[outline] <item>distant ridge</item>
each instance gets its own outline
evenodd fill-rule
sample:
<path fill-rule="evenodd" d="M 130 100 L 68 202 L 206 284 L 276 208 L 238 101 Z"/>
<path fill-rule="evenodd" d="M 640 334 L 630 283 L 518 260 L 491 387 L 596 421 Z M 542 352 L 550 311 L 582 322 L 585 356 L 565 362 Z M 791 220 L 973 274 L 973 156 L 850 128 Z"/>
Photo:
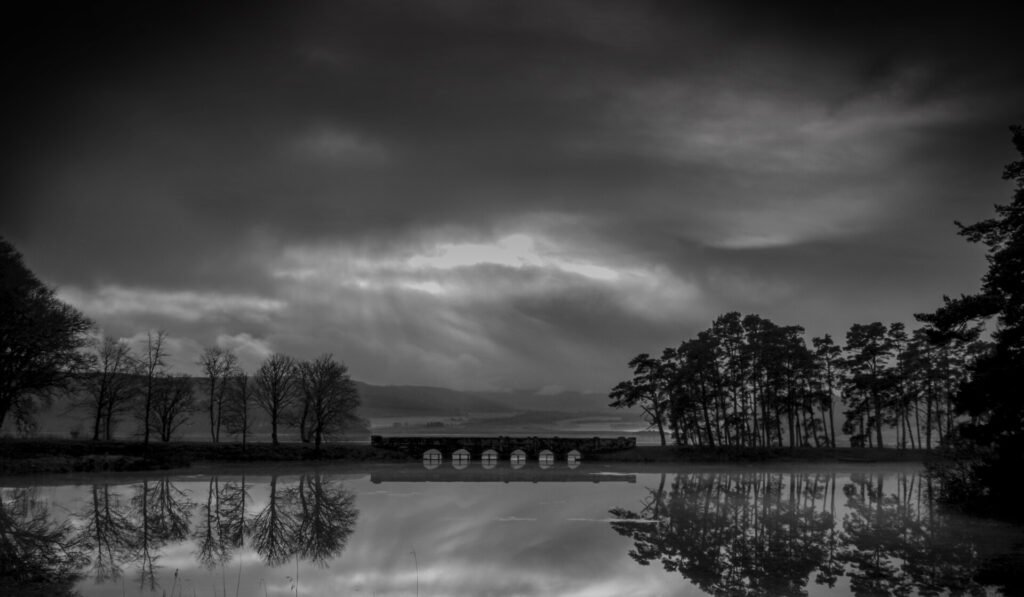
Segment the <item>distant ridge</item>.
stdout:
<path fill-rule="evenodd" d="M 627 414 L 621 410 L 609 408 L 606 395 L 571 392 L 540 394 L 534 390 L 516 390 L 505 392 L 484 392 L 462 391 L 439 387 L 403 385 L 377 385 L 356 381 L 362 402 L 357 414 L 366 419 L 413 417 L 427 417 L 439 419 L 470 416 L 507 415 L 515 413 L 556 413 L 560 416 L 585 415 L 609 415 L 617 418 Z M 38 433 L 44 436 L 66 437 L 71 430 L 78 429 L 83 436 L 90 435 L 89 417 L 85 410 L 70 411 L 68 401 L 57 397 L 52 406 L 37 413 Z M 183 435 L 206 438 L 207 414 L 202 408 L 181 431 Z M 125 416 L 117 426 L 116 437 L 131 436 L 138 423 L 130 416 Z M 206 379 L 193 376 L 199 403 L 206 399 Z M 257 430 L 262 433 L 266 424 L 263 413 L 254 408 L 253 414 Z M 5 422 L 0 435 L 16 435 L 12 422 Z"/>
<path fill-rule="evenodd" d="M 536 391 L 520 390 L 505 392 L 484 392 L 462 391 L 429 386 L 375 385 L 356 381 L 362 400 L 361 415 L 366 417 L 429 416 L 453 416 L 472 413 L 505 413 L 531 411 L 552 412 L 574 412 L 597 413 L 608 411 L 608 398 L 604 395 L 573 392 L 539 395 Z"/>

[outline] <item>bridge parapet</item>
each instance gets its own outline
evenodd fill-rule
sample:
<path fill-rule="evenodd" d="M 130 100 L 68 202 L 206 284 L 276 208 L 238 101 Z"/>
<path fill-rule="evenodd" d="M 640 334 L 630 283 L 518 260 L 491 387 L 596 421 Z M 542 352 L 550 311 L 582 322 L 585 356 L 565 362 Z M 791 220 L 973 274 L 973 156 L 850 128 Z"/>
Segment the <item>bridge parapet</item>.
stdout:
<path fill-rule="evenodd" d="M 578 451 L 585 458 L 589 455 L 608 452 L 614 452 L 636 448 L 636 437 L 620 437 L 610 438 L 594 437 L 588 438 L 532 437 L 511 437 L 505 436 L 489 437 L 433 436 L 391 436 L 371 435 L 371 445 L 378 448 L 402 452 L 417 457 L 431 449 L 439 450 L 447 460 L 458 449 L 468 450 L 472 459 L 480 459 L 485 450 L 496 450 L 500 459 L 508 459 L 515 450 L 523 450 L 529 459 L 537 459 L 541 451 L 548 450 L 554 453 L 555 458 L 565 459 L 572 450 Z"/>

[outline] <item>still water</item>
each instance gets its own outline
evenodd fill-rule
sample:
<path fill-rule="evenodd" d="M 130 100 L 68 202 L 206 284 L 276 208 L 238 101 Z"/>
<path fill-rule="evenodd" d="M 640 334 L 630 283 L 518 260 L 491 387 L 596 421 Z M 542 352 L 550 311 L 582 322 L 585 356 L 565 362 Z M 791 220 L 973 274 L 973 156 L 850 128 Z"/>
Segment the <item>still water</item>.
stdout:
<path fill-rule="evenodd" d="M 363 468 L 287 466 L 224 469 L 203 473 L 2 480 L 0 534 L 4 575 L 76 573 L 68 585 L 82 595 L 255 596 L 320 595 L 436 596 L 523 595 L 1010 595 L 1024 591 L 1024 532 L 1013 526 L 951 514 L 933 505 L 933 488 L 919 467 L 902 465 L 641 468 L 637 466 L 558 463 L 542 471 L 534 461 L 516 470 L 504 462 L 488 469 L 475 462 L 465 468 L 410 466 Z"/>

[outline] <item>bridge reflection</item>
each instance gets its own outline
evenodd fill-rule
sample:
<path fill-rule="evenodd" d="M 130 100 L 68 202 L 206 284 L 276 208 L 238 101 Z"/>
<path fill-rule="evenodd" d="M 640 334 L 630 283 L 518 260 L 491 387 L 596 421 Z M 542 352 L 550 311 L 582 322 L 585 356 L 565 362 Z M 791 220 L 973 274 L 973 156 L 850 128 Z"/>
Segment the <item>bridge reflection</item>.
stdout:
<path fill-rule="evenodd" d="M 636 474 L 612 474 L 578 470 L 573 468 L 558 466 L 539 468 L 500 464 L 489 467 L 485 465 L 468 467 L 460 469 L 450 467 L 420 468 L 404 467 L 372 472 L 370 476 L 371 482 L 376 484 L 398 482 L 474 482 L 533 483 L 548 482 L 559 483 L 572 482 L 605 483 L 611 482 L 624 483 L 636 483 Z"/>

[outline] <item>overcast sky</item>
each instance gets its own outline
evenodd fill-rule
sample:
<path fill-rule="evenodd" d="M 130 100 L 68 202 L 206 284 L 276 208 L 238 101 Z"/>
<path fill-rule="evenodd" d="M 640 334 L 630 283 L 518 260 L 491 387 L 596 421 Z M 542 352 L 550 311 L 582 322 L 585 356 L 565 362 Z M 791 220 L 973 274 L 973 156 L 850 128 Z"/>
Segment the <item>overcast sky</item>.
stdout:
<path fill-rule="evenodd" d="M 478 389 L 606 390 L 629 374 L 626 364 L 637 352 L 657 352 L 697 333 L 723 312 L 738 310 L 842 338 L 851 323 L 905 321 L 940 304 L 941 295 L 975 291 L 985 267 L 983 253 L 956 235 L 953 221 L 976 222 L 1011 197 L 1012 185 L 1000 179 L 1003 165 L 1015 158 L 1007 126 L 1024 121 L 1024 53 L 1019 16 L 969 7 L 938 9 L 936 3 L 870 3 L 880 8 L 681 2 L 445 2 L 286 2 L 229 6 L 208 2 L 78 3 L 73 12 L 47 4 L 32 14 L 5 14 L 0 233 L 22 251 L 29 267 L 112 336 L 139 339 L 149 329 L 167 329 L 177 370 L 190 371 L 202 346 L 234 347 L 251 369 L 272 350 L 307 359 L 330 351 L 364 382 Z"/>

